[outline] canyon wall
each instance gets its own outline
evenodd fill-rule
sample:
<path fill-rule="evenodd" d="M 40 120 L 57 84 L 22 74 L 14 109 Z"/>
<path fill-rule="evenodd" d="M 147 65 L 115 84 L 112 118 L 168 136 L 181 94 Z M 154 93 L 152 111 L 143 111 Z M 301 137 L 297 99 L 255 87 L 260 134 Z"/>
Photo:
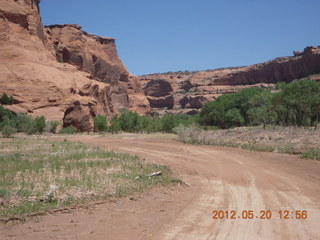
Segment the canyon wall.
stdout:
<path fill-rule="evenodd" d="M 234 93 L 242 89 L 255 86 L 272 89 L 277 82 L 290 82 L 296 79 L 308 77 L 315 80 L 320 80 L 318 73 L 320 73 L 320 47 L 306 47 L 303 52 L 294 51 L 294 56 L 277 58 L 268 62 L 243 67 L 191 72 L 188 71 L 182 72 L 145 75 L 140 77 L 145 93 L 150 103 L 153 112 L 160 113 L 160 115 L 167 113 L 182 113 L 195 114 L 202 107 L 205 102 L 211 101 L 223 94 Z M 150 90 L 150 85 L 155 87 Z M 165 88 L 159 86 L 166 86 Z"/>
<path fill-rule="evenodd" d="M 277 58 L 269 62 L 243 67 L 191 72 L 181 72 L 161 74 L 154 74 L 137 77 L 130 74 L 118 56 L 115 39 L 108 37 L 100 37 L 82 30 L 81 26 L 75 24 L 53 25 L 43 27 L 40 13 L 39 0 L 8 0 L 0 2 L 0 94 L 5 93 L 14 97 L 16 103 L 5 106 L 16 113 L 24 113 L 36 116 L 44 115 L 47 119 L 60 121 L 64 127 L 72 125 L 83 131 L 93 131 L 93 118 L 97 115 L 104 115 L 109 119 L 118 114 L 121 107 L 146 115 L 153 112 L 161 115 L 167 113 L 179 113 L 196 114 L 205 102 L 211 101 L 223 94 L 233 93 L 245 88 L 255 86 L 272 89 L 277 82 L 290 82 L 295 79 L 307 77 L 319 80 L 320 66 L 320 47 L 306 47 L 303 52 L 294 52 L 294 56 Z"/>
<path fill-rule="evenodd" d="M 99 37 L 81 30 L 81 27 L 73 24 L 65 25 L 56 25 L 43 28 L 40 13 L 39 0 L 8 0 L 0 2 L 0 94 L 5 93 L 14 96 L 15 104 L 5 106 L 16 113 L 24 113 L 36 116 L 44 115 L 48 120 L 56 120 L 62 122 L 64 127 L 72 125 L 83 131 L 91 131 L 93 127 L 93 117 L 99 114 L 111 118 L 122 108 L 128 108 L 143 114 L 148 114 L 151 109 L 138 79 L 129 73 L 118 56 L 114 39 L 107 37 Z"/>

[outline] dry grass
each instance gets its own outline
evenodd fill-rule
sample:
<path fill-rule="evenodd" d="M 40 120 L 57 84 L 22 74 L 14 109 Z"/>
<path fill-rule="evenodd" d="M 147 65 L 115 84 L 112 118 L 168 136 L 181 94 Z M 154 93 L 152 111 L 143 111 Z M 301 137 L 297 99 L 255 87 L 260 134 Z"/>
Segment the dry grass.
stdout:
<path fill-rule="evenodd" d="M 111 152 L 94 147 L 90 147 L 80 143 L 67 141 L 57 142 L 41 138 L 29 137 L 28 138 L 0 139 L 0 216 L 13 216 L 41 210 L 41 211 L 59 207 L 79 202 L 106 198 L 112 196 L 123 196 L 136 191 L 143 191 L 148 188 L 158 185 L 163 185 L 179 181 L 172 177 L 171 171 L 164 166 L 144 163 L 140 161 L 138 157 L 119 153 Z M 161 170 L 162 175 L 151 178 L 146 177 L 147 175 Z"/>
<path fill-rule="evenodd" d="M 210 145 L 240 148 L 257 151 L 278 152 L 292 154 L 301 154 L 301 158 L 314 159 L 320 160 L 320 129 L 291 127 L 269 126 L 264 130 L 261 126 L 255 127 L 245 127 L 223 130 L 206 131 L 194 126 L 189 127 L 179 131 L 178 136 L 180 141 L 187 143 L 196 144 Z"/>

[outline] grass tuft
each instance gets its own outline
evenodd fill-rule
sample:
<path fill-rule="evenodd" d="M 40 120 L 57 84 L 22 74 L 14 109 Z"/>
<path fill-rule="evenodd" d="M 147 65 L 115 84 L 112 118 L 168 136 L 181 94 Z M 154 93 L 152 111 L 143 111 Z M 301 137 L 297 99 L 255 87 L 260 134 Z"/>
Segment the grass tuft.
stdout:
<path fill-rule="evenodd" d="M 310 149 L 305 151 L 301 154 L 301 158 L 306 159 L 320 160 L 320 149 Z"/>

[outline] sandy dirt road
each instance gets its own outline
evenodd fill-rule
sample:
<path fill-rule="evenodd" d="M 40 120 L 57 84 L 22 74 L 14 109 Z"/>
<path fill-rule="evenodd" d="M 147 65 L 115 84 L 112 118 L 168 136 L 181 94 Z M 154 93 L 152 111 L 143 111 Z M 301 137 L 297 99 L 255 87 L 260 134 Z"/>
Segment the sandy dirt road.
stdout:
<path fill-rule="evenodd" d="M 0 239 L 12 240 L 17 239 L 119 239 L 199 240 L 220 239 L 240 240 L 245 239 L 308 239 L 315 240 L 320 239 L 320 161 L 302 160 L 295 156 L 272 153 L 253 152 L 244 150 L 209 146 L 202 146 L 182 144 L 173 140 L 156 137 L 128 135 L 120 137 L 81 136 L 70 139 L 113 150 L 137 155 L 146 161 L 168 165 L 188 186 L 173 187 L 156 189 L 144 194 L 136 195 L 130 198 L 117 199 L 104 204 L 89 206 L 83 209 L 78 209 L 66 214 L 60 213 L 43 217 L 38 221 L 31 221 L 21 224 L 12 224 L 0 225 Z M 213 210 L 236 211 L 235 219 L 212 219 Z M 295 219 L 295 211 L 307 210 L 307 219 Z M 271 219 L 260 219 L 260 211 L 269 210 L 273 213 Z M 242 219 L 242 211 L 253 211 L 254 219 Z M 289 212 L 288 219 L 280 219 L 280 210 Z"/>

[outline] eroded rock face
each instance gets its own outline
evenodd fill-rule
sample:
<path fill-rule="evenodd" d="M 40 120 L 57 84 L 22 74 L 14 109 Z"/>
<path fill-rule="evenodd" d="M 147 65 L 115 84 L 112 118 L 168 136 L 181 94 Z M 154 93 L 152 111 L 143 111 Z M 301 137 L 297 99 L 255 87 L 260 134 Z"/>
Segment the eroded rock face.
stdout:
<path fill-rule="evenodd" d="M 149 81 L 148 81 L 144 87 L 144 91 L 146 95 L 151 107 L 154 108 L 165 108 L 170 109 L 172 108 L 174 104 L 173 93 L 173 89 L 171 85 L 168 81 L 161 79 L 153 79 Z"/>
<path fill-rule="evenodd" d="M 109 83 L 113 81 L 128 81 L 129 74 L 126 68 L 123 64 L 118 55 L 115 43 L 115 39 L 108 37 L 100 37 L 86 32 L 81 29 L 81 26 L 74 24 L 68 24 L 64 25 L 56 25 L 46 26 L 44 29 L 47 39 L 47 45 L 48 47 L 56 57 L 58 61 L 69 63 L 75 66 L 80 70 L 90 73 L 94 79 L 104 82 Z"/>
<path fill-rule="evenodd" d="M 115 43 L 115 39 L 108 37 L 101 37 L 86 32 L 82 30 L 81 26 L 74 24 L 67 24 L 63 25 L 56 25 L 46 26 L 44 30 L 47 41 L 46 40 L 46 45 L 51 51 L 58 61 L 68 63 L 74 65 L 79 70 L 89 73 L 91 78 L 102 82 L 110 84 L 110 91 L 108 92 L 115 112 L 117 112 L 122 108 L 128 108 L 133 111 L 136 111 L 142 114 L 148 114 L 150 110 L 149 104 L 146 98 L 139 82 L 126 69 L 118 55 Z"/>
<path fill-rule="evenodd" d="M 90 115 L 89 109 L 87 108 L 83 108 L 82 106 L 78 105 L 79 106 L 70 107 L 66 109 L 63 120 L 63 127 L 71 126 L 75 126 L 77 129 L 81 129 L 83 131 L 89 131 L 91 130 L 90 126 L 93 124 L 89 121 L 91 120 Z"/>
<path fill-rule="evenodd" d="M 188 91 L 193 88 L 197 86 L 198 85 L 192 84 L 188 78 L 187 80 L 180 82 L 180 89 L 183 90 Z"/>
<path fill-rule="evenodd" d="M 150 80 L 146 85 L 144 88 L 145 93 L 149 96 L 157 97 L 161 97 L 172 94 L 173 90 L 169 82 L 165 80 L 161 79 L 156 79 L 154 80 Z"/>
<path fill-rule="evenodd" d="M 140 79 L 144 87 L 147 97 L 154 112 L 163 113 L 191 112 L 198 111 L 205 102 L 213 100 L 223 94 L 235 93 L 244 88 L 256 86 L 259 87 L 273 89 L 276 82 L 290 82 L 296 79 L 304 78 L 312 74 L 311 79 L 319 80 L 320 66 L 320 47 L 306 47 L 303 52 L 294 51 L 294 56 L 290 57 L 277 58 L 268 62 L 244 67 L 192 72 L 181 72 L 169 74 L 156 74 L 141 76 Z M 172 95 L 174 104 L 171 110 L 162 111 L 166 103 L 165 101 L 158 101 L 156 105 L 154 103 L 154 92 L 145 88 L 151 83 L 160 79 L 170 84 L 172 91 Z M 157 93 L 159 96 L 168 94 L 166 89 L 157 88 Z M 168 85 L 166 88 L 170 88 Z"/>
<path fill-rule="evenodd" d="M 295 52 L 293 57 L 288 57 L 278 58 L 272 61 L 267 62 L 246 67 L 238 69 L 238 71 L 233 71 L 227 75 L 219 77 L 214 80 L 214 84 L 221 85 L 241 85 L 261 83 L 291 82 L 295 79 L 299 79 L 307 76 L 311 74 L 318 73 L 320 72 L 320 47 L 308 47 L 304 49 L 304 51 L 299 53 Z"/>
<path fill-rule="evenodd" d="M 180 104 L 182 108 L 189 108 L 198 109 L 202 107 L 204 102 L 207 102 L 207 99 L 203 96 L 196 96 L 186 95 L 180 100 Z"/>
<path fill-rule="evenodd" d="M 11 22 L 19 25 L 33 35 L 37 35 L 39 38 L 43 40 L 43 29 L 39 6 L 40 0 L 17 0 L 15 1 L 10 0 L 6 1 L 0 1 L 0 14 L 1 18 L 6 19 Z"/>
<path fill-rule="evenodd" d="M 21 112 L 37 116 L 43 115 L 49 120 L 57 120 L 63 122 L 64 126 L 73 125 L 83 131 L 89 131 L 93 129 L 93 117 L 99 114 L 105 116 L 109 119 L 123 107 L 146 114 L 150 111 L 150 107 L 138 80 L 129 74 L 117 54 L 114 39 L 108 38 L 102 38 L 83 32 L 79 26 L 73 25 L 56 26 L 43 29 L 39 9 L 39 0 L 7 0 L 0 3 L 0 94 L 5 93 L 13 96 L 16 100 L 15 105 L 5 106 L 16 112 Z M 59 33 L 59 38 L 55 35 Z"/>

